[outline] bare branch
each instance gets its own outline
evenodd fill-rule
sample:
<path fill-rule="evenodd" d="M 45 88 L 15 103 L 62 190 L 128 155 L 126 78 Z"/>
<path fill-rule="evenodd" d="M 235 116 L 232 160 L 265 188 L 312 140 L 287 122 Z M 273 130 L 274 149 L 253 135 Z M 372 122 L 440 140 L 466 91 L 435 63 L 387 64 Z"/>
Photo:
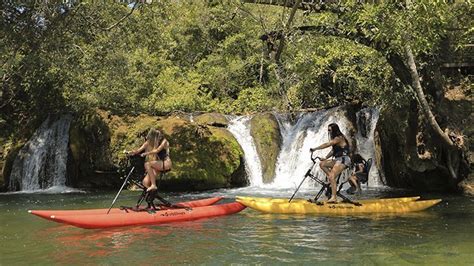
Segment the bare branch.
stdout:
<path fill-rule="evenodd" d="M 260 23 L 261 26 L 263 31 L 265 32 L 267 31 L 266 28 L 263 18 L 260 13 L 260 17 L 258 18 L 252 13 L 248 10 L 243 7 L 243 5 L 240 5 L 236 8 L 239 10 L 245 13 L 251 17 L 254 20 Z"/>
<path fill-rule="evenodd" d="M 292 9 L 286 25 L 286 32 L 289 32 L 290 28 L 291 30 L 291 25 L 294 19 L 295 14 L 298 8 L 298 7 L 302 1 L 303 0 L 297 0 L 294 4 L 293 8 Z M 280 57 L 284 46 L 286 37 L 284 36 L 287 34 L 284 34 L 280 40 L 280 41 L 279 45 L 275 54 L 275 61 L 276 61 L 278 65 L 279 60 L 280 62 Z"/>
<path fill-rule="evenodd" d="M 329 11 L 337 14 L 342 13 L 346 11 L 343 7 L 339 5 L 339 1 L 330 1 L 312 0 L 308 1 L 288 0 L 242 0 L 242 2 L 252 4 L 271 5 L 291 8 L 296 7 L 297 9 L 304 10 L 310 12 L 318 12 Z"/>
<path fill-rule="evenodd" d="M 127 14 L 115 23 L 112 25 L 104 29 L 105 30 L 107 31 L 112 29 L 113 28 L 117 26 L 131 15 L 136 8 L 138 4 L 139 1 L 135 1 L 135 2 L 129 13 Z"/>

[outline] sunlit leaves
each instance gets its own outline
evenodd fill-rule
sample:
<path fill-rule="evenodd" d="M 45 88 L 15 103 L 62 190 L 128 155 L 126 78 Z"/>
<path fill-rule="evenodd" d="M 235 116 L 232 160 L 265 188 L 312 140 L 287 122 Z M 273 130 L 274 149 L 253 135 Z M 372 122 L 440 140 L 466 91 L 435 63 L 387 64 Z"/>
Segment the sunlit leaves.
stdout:
<path fill-rule="evenodd" d="M 61 8 L 49 8 L 56 4 L 62 7 L 62 1 L 48 3 L 39 1 L 26 3 L 20 11 L 13 6 L 1 6 L 9 9 L 3 15 L 0 39 L 4 45 L 0 46 L 1 74 L 4 81 L 0 96 L 7 105 L 2 111 L 2 119 L 10 121 L 41 114 L 38 110 L 65 111 L 99 107 L 118 113 L 141 113 L 160 114 L 177 110 L 193 111 L 247 112 L 282 108 L 285 97 L 294 108 L 320 107 L 357 101 L 369 104 L 389 104 L 400 105 L 412 96 L 404 90 L 386 61 L 385 56 L 391 53 L 399 54 L 404 44 L 409 43 L 416 55 L 425 55 L 426 60 L 418 59 L 417 64 L 422 68 L 430 63 L 427 59 L 436 58 L 445 36 L 454 36 L 455 48 L 461 49 L 471 42 L 473 29 L 472 5 L 467 2 L 449 4 L 442 1 L 415 1 L 408 7 L 402 2 L 387 1 L 376 4 L 361 4 L 347 1 L 337 13 L 324 11 L 309 13 L 297 12 L 293 26 L 320 26 L 316 32 L 289 30 L 281 58 L 282 76 L 277 78 L 278 67 L 264 52 L 267 47 L 258 37 L 284 28 L 289 10 L 274 6 L 243 4 L 238 1 L 178 1 L 166 0 L 138 6 L 133 13 L 110 30 L 105 30 L 130 12 L 130 6 L 111 1 L 105 9 L 100 1 L 77 1 L 74 5 Z"/>

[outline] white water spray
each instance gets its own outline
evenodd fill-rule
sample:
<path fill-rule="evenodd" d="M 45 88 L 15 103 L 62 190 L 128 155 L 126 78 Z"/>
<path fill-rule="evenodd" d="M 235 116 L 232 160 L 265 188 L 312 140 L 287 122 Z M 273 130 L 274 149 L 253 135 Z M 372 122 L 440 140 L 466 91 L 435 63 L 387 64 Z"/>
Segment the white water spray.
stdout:
<path fill-rule="evenodd" d="M 327 128 L 330 123 L 337 123 L 344 134 L 347 135 L 347 130 L 346 126 L 348 123 L 347 119 L 339 112 L 337 108 L 311 113 L 300 114 L 295 124 L 290 123 L 287 116 L 277 116 L 281 129 L 283 142 L 281 151 L 277 161 L 276 174 L 274 181 L 270 186 L 281 188 L 294 188 L 300 183 L 308 169 L 313 165 L 310 156 L 310 149 L 328 141 L 328 135 Z M 324 157 L 330 152 L 330 148 L 314 152 L 314 156 Z M 313 169 L 313 173 L 318 174 L 322 180 L 323 173 L 319 166 L 319 160 Z M 314 187 L 314 183 L 309 179 L 303 184 L 302 188 L 307 188 Z"/>
<path fill-rule="evenodd" d="M 370 107 L 359 110 L 356 114 L 357 122 L 357 126 L 358 130 L 356 134 L 357 150 L 356 152 L 360 154 L 365 160 L 372 158 L 373 162 L 369 174 L 369 178 L 368 185 L 374 187 L 378 187 L 383 186 L 381 183 L 378 172 L 375 157 L 375 151 L 374 134 L 376 126 L 379 116 L 379 109 Z"/>
<path fill-rule="evenodd" d="M 232 117 L 228 116 L 229 121 L 228 129 L 234 136 L 243 149 L 245 158 L 245 167 L 249 180 L 251 186 L 262 186 L 263 182 L 263 177 L 261 164 L 255 144 L 250 132 L 250 124 L 251 116 L 246 116 Z"/>
<path fill-rule="evenodd" d="M 289 114 L 274 114 L 279 124 L 282 140 L 282 146 L 277 160 L 274 181 L 269 184 L 262 184 L 262 170 L 258 154 L 252 137 L 250 133 L 250 117 L 232 117 L 229 127 L 230 130 L 244 150 L 247 173 L 249 177 L 251 189 L 260 188 L 273 190 L 280 189 L 288 192 L 298 186 L 307 171 L 313 164 L 310 157 L 309 149 L 317 146 L 328 141 L 328 135 L 327 128 L 330 123 L 338 124 L 343 134 L 349 137 L 349 121 L 340 107 L 311 113 L 302 113 L 292 120 Z M 365 108 L 356 113 L 358 130 L 355 136 L 355 142 L 357 146 L 356 152 L 361 154 L 366 159 L 373 158 L 373 164 L 370 171 L 368 184 L 372 187 L 381 186 L 375 159 L 375 151 L 373 138 L 379 112 L 377 108 Z M 303 190 L 314 190 L 315 182 L 308 179 L 302 186 Z M 330 152 L 330 148 L 314 152 L 314 156 L 324 157 Z M 313 169 L 313 173 L 324 179 L 318 162 Z M 344 172 L 344 175 L 350 174 L 352 168 Z"/>
<path fill-rule="evenodd" d="M 69 133 L 70 124 L 73 116 L 65 115 L 58 120 L 51 123 L 50 117 L 40 126 L 31 138 L 20 151 L 15 159 L 10 177 L 9 189 L 15 191 L 35 191 L 42 190 L 54 187 L 57 188 L 65 188 L 66 184 L 66 176 L 68 151 Z"/>

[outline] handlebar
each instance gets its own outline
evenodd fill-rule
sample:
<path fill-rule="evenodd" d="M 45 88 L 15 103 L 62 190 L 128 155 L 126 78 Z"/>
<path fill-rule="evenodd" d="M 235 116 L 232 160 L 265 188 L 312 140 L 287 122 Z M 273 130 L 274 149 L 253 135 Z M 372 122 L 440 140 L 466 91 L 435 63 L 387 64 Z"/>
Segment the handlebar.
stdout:
<path fill-rule="evenodd" d="M 130 158 L 145 157 L 140 155 L 142 154 L 133 154 L 131 153 L 133 152 L 124 150 L 123 153 L 124 153 L 126 157 L 130 159 Z"/>
<path fill-rule="evenodd" d="M 313 163 L 316 163 L 316 160 L 323 161 L 324 159 L 318 156 L 314 157 L 313 158 L 314 151 L 311 151 L 311 161 L 312 159 Z"/>

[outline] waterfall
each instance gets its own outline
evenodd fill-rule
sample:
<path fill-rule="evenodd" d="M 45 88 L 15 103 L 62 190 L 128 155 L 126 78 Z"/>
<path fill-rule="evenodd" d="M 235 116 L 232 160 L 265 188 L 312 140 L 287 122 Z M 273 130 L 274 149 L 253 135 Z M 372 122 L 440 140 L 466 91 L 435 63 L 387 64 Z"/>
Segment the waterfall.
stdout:
<path fill-rule="evenodd" d="M 252 187 L 258 187 L 274 189 L 293 189 L 300 183 L 308 169 L 312 166 L 309 149 L 329 141 L 327 128 L 330 123 L 337 123 L 343 133 L 349 138 L 349 129 L 352 125 L 340 107 L 309 113 L 302 113 L 293 118 L 287 114 L 274 114 L 279 124 L 282 140 L 281 150 L 277 159 L 274 181 L 270 184 L 262 184 L 262 170 L 258 154 L 252 137 L 250 133 L 250 116 L 239 116 L 230 118 L 229 129 L 244 150 L 245 156 L 246 170 Z M 376 108 L 364 108 L 356 113 L 358 131 L 355 135 L 355 141 L 357 148 L 355 152 L 361 154 L 365 159 L 373 158 L 373 164 L 370 171 L 368 184 L 372 187 L 381 185 L 375 160 L 374 133 L 380 110 Z M 314 156 L 324 157 L 330 152 L 331 148 L 315 151 Z M 308 179 L 303 185 L 303 189 L 309 189 L 315 186 L 315 182 Z M 313 170 L 322 180 L 323 173 L 317 162 Z M 343 174 L 348 174 L 353 170 L 350 169 Z"/>
<path fill-rule="evenodd" d="M 307 171 L 313 164 L 310 158 L 310 154 L 309 149 L 317 146 L 328 141 L 328 135 L 327 128 L 330 123 L 337 123 L 344 134 L 347 135 L 347 126 L 350 122 L 340 112 L 336 107 L 332 109 L 309 113 L 300 114 L 295 123 L 291 123 L 287 116 L 281 115 L 276 116 L 279 123 L 283 141 L 280 153 L 277 160 L 276 175 L 274 181 L 271 185 L 280 188 L 293 188 L 300 183 Z M 315 152 L 314 156 L 324 157 L 330 152 L 330 148 L 326 148 Z M 322 171 L 317 163 L 313 169 L 314 172 L 322 177 Z M 314 186 L 314 181 L 309 180 L 301 187 L 306 188 Z"/>
<path fill-rule="evenodd" d="M 261 186 L 263 182 L 262 168 L 256 147 L 250 132 L 250 124 L 251 116 L 240 116 L 234 117 L 228 116 L 229 121 L 228 129 L 235 137 L 242 148 L 244 152 L 245 160 L 245 167 L 249 180 L 251 186 Z"/>
<path fill-rule="evenodd" d="M 376 126 L 379 116 L 379 109 L 377 108 L 368 107 L 360 110 L 356 113 L 357 122 L 357 126 L 358 130 L 356 134 L 357 151 L 364 159 L 373 158 L 373 163 L 369 173 L 369 178 L 368 185 L 373 186 L 382 186 L 379 176 L 377 168 L 375 164 L 375 151 L 374 134 Z"/>
<path fill-rule="evenodd" d="M 46 119 L 20 151 L 14 161 L 9 184 L 9 190 L 15 191 L 19 190 L 24 191 L 34 191 L 56 187 L 65 187 L 66 183 L 67 160 L 68 154 L 69 129 L 72 119 L 72 115 L 64 115 L 58 120 L 52 122 L 50 116 Z"/>

